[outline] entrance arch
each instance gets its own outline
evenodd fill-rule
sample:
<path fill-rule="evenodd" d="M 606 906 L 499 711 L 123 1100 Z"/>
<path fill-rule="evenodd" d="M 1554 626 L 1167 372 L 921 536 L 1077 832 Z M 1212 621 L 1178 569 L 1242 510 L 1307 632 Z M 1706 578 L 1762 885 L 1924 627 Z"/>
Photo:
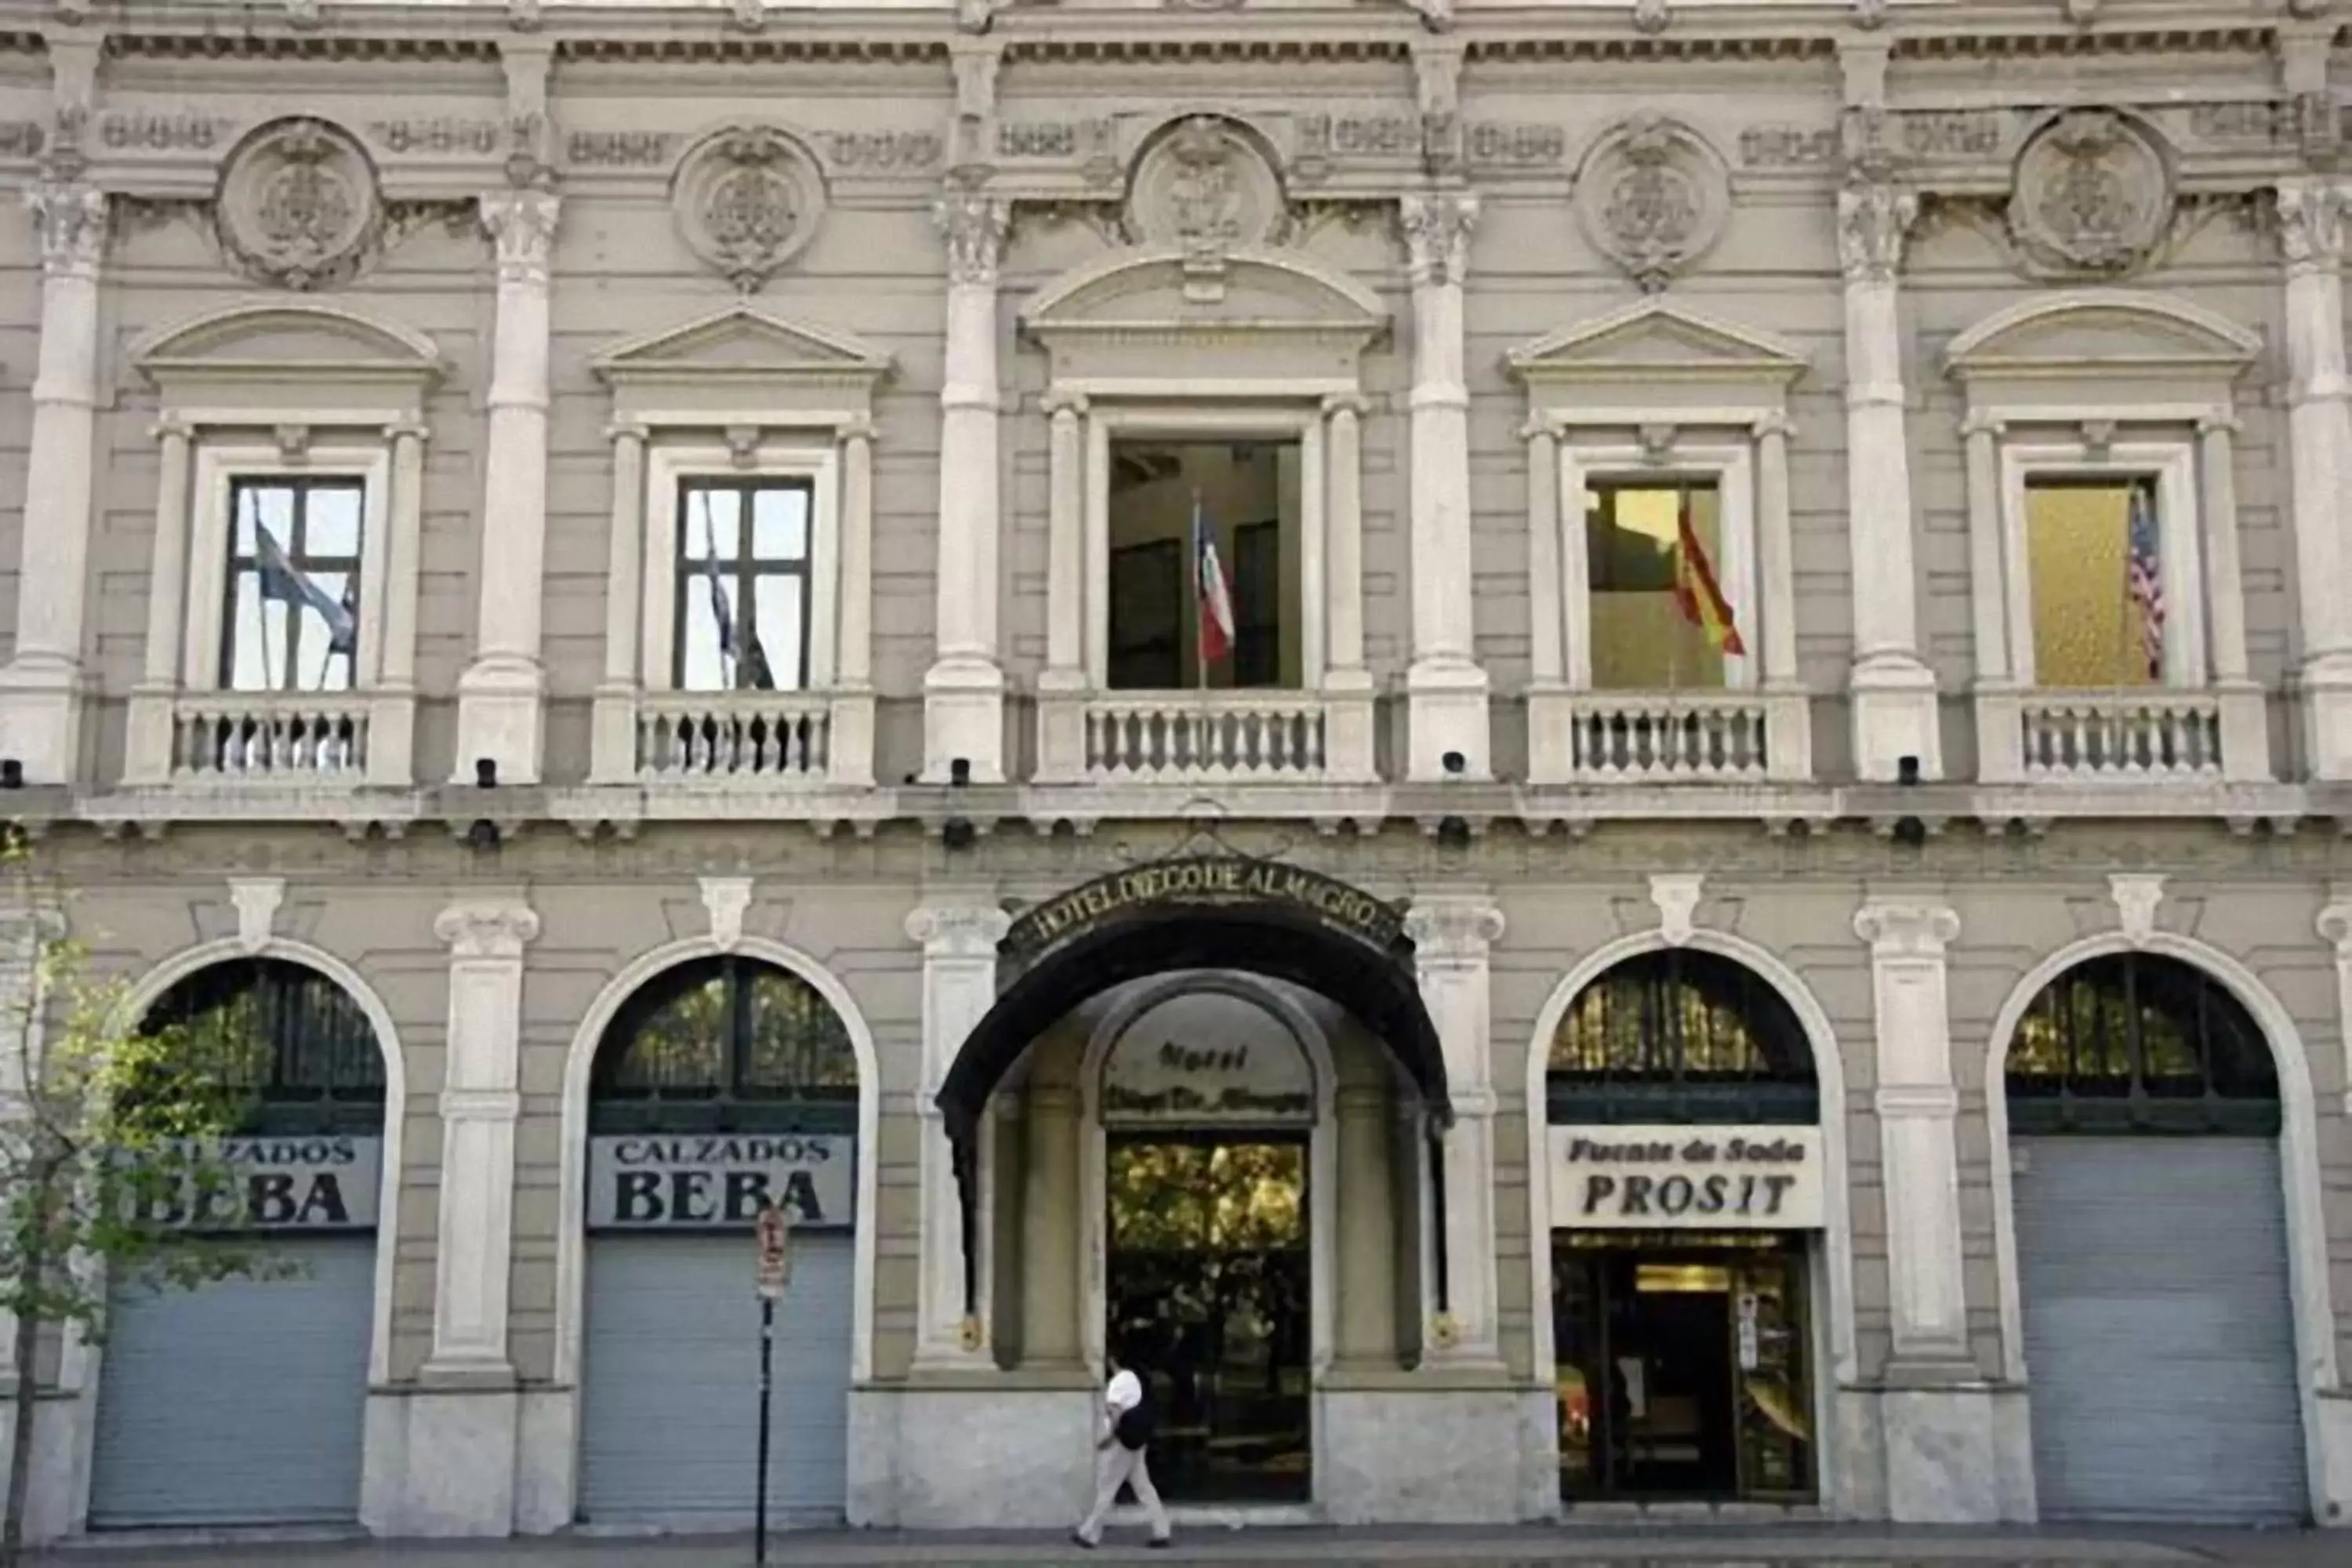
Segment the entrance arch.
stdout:
<path fill-rule="evenodd" d="M 1805 1125 L 1819 1127 L 1822 1238 L 1817 1279 L 1822 1307 L 1812 1337 L 1821 1351 L 1811 1401 L 1819 1496 L 1826 1511 L 1838 1511 L 1837 1481 L 1844 1468 L 1826 1452 L 1837 1430 L 1833 1391 L 1854 1382 L 1857 1367 L 1853 1307 L 1852 1237 L 1846 1172 L 1846 1096 L 1843 1062 L 1827 1014 L 1802 979 L 1769 950 L 1734 935 L 1698 928 L 1671 938 L 1663 931 L 1630 933 L 1591 951 L 1560 980 L 1538 1013 L 1527 1057 L 1525 1091 L 1531 1165 L 1546 1167 L 1553 1120 L 1549 1089 L 1555 1042 L 1582 996 L 1614 972 L 1656 955 L 1685 952 L 1731 966 L 1755 983 L 1771 1007 L 1782 1012 L 1808 1055 L 1812 1117 Z M 1558 1384 L 1559 1364 L 1551 1250 L 1546 1241 L 1566 1216 L 1556 1215 L 1547 1168 L 1528 1181 L 1530 1299 L 1537 1380 L 1548 1387 Z M 1660 1120 L 1684 1120 L 1698 1106 L 1662 1107 Z M 1769 1106 L 1749 1106 L 1768 1126 L 1789 1119 L 1771 1115 Z"/>
<path fill-rule="evenodd" d="M 2310 1510 L 2323 1520 L 2330 1518 L 2329 1466 L 2319 1395 L 2340 1389 L 2321 1200 L 2315 1095 L 2302 1043 L 2291 1015 L 2253 973 L 2229 954 L 2189 938 L 2152 931 L 2136 938 L 2118 932 L 2085 938 L 2048 957 L 2020 981 L 1997 1016 L 1988 1047 L 1984 1082 L 1992 1158 L 1996 1264 L 2005 1378 L 2031 1390 L 2025 1338 L 2027 1318 L 2017 1201 L 2017 1116 L 2011 1104 L 2012 1053 L 2028 1016 L 2069 975 L 2102 960 L 2129 959 L 2179 966 L 2219 991 L 2250 1020 L 2275 1081 L 2277 1182 L 2300 1421 L 2303 1434 L 2305 1479 Z"/>

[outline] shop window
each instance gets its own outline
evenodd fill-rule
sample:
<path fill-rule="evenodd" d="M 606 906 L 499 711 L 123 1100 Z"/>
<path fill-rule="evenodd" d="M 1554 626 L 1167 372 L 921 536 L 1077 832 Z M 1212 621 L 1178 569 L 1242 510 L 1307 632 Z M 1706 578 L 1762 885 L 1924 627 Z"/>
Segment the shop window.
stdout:
<path fill-rule="evenodd" d="M 1548 1066 L 1549 1115 L 1554 1125 L 1620 1122 L 1758 1122 L 1807 1125 L 1818 1120 L 1818 1089 L 1809 1043 L 1789 1004 L 1759 975 L 1730 959 L 1696 951 L 1673 949 L 1632 959 L 1614 967 L 1579 994 L 1552 1039 Z"/>
<path fill-rule="evenodd" d="M 855 1049 L 838 1016 L 814 985 L 785 970 L 751 960 L 723 956 L 677 966 L 636 993 L 604 1033 L 593 1081 L 592 1131 L 614 1133 L 639 1130 L 854 1131 L 858 1079 Z"/>
<path fill-rule="evenodd" d="M 249 1106 L 253 1133 L 292 1134 L 337 1131 L 373 1134 L 382 1128 L 385 1094 L 384 1063 L 373 1026 L 355 999 L 331 979 L 306 966 L 283 960 L 254 959 L 210 965 L 175 984 L 147 1014 L 142 1027 L 150 1036 L 175 1032 L 186 1061 L 210 1084 Z"/>
<path fill-rule="evenodd" d="M 2275 1065 L 2259 1026 L 2235 995 L 2194 965 L 2158 955 L 2132 952 L 2089 960 L 2061 975 L 2038 995 L 2021 1020 L 2008 1050 L 2006 1087 L 2012 1131 L 2030 1133 L 2209 1132 L 2274 1135 L 2281 1126 Z"/>
<path fill-rule="evenodd" d="M 1719 488 L 1713 479 L 1599 480 L 1586 487 L 1586 544 L 1593 687 L 1601 689 L 1666 691 L 1684 689 L 1717 689 L 1726 686 L 1726 654 L 1740 654 L 1739 616 L 1725 587 Z"/>
<path fill-rule="evenodd" d="M 676 635 L 673 676 L 677 690 L 802 689 L 808 684 L 814 486 L 806 477 L 740 479 L 690 477 L 680 479 L 674 583 Z"/>
<path fill-rule="evenodd" d="M 2048 689 L 2102 689 L 2161 685 L 2166 674 L 2167 565 L 2154 478 L 2033 477 L 2025 483 L 2025 529 L 2035 684 Z"/>
<path fill-rule="evenodd" d="M 1109 484 L 1108 685 L 1115 689 L 1289 688 L 1300 685 L 1299 444 L 1295 439 L 1221 441 L 1121 440 L 1112 443 Z"/>
<path fill-rule="evenodd" d="M 251 692 L 341 692 L 358 686 L 364 486 L 357 478 L 236 477 L 229 489 L 232 526 L 228 533 L 227 596 L 221 632 L 219 682 L 224 689 Z"/>

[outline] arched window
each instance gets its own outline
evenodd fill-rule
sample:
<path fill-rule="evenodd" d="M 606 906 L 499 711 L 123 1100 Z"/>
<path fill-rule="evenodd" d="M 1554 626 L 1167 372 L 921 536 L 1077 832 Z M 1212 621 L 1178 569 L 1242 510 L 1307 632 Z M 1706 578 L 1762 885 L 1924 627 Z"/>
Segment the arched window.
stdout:
<path fill-rule="evenodd" d="M 2064 972 L 2038 994 L 2021 1019 L 2007 1053 L 2005 1087 L 2012 1131 L 2032 1133 L 2214 1132 L 2274 1136 L 2281 1126 L 2275 1064 L 2260 1027 L 2242 1002 L 2201 969 L 2177 959 L 2133 952 L 2090 959 Z"/>
<path fill-rule="evenodd" d="M 240 1096 L 251 1096 L 254 1133 L 377 1132 L 382 1127 L 386 1081 L 382 1049 L 372 1023 L 355 999 L 332 979 L 301 963 L 261 957 L 213 964 L 179 981 L 151 1008 L 142 1025 L 147 1034 L 181 1030 L 190 1059 Z"/>
<path fill-rule="evenodd" d="M 1641 955 L 1612 967 L 1577 995 L 1550 1044 L 1548 1068 L 1548 1110 L 1553 1124 L 1629 1122 L 1730 1122 L 1808 1123 L 1818 1120 L 1818 1089 L 1809 1042 L 1793 1011 L 1772 985 L 1748 967 L 1716 954 L 1676 947 Z"/>
<path fill-rule="evenodd" d="M 830 1004 L 806 981 L 784 969 L 751 959 L 725 955 L 683 963 L 656 977 L 630 998 L 604 1032 L 592 1084 L 592 1131 L 606 1133 L 648 1131 L 854 1131 L 858 1088 L 857 1063 L 846 1029 Z"/>

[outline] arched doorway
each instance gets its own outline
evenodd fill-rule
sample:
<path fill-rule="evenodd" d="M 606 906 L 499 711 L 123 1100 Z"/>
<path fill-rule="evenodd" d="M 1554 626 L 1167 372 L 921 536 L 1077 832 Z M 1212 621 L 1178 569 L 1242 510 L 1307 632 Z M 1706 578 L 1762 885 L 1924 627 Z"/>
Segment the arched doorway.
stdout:
<path fill-rule="evenodd" d="M 142 1031 L 177 1033 L 182 1047 L 250 1104 L 248 1119 L 224 1152 L 242 1181 L 236 1213 L 157 1215 L 251 1245 L 266 1267 L 253 1279 L 226 1280 L 185 1290 L 123 1283 L 112 1292 L 100 1368 L 88 1516 L 92 1528 L 349 1522 L 358 1516 L 375 1306 L 385 1140 L 386 1045 L 362 1004 L 332 978 L 306 964 L 268 956 L 214 963 L 174 983 L 144 1014 Z"/>
<path fill-rule="evenodd" d="M 2030 1382 L 2032 1451 L 2039 1510 L 2044 1520 L 2187 1519 L 2281 1523 L 2306 1515 L 2308 1493 L 2279 1145 L 2283 1112 L 2275 1058 L 2259 1024 L 2231 991 L 2196 965 L 2165 954 L 2127 951 L 2090 957 L 2067 968 L 2034 994 L 2009 1037 L 2003 1078 L 2023 1362 Z"/>
<path fill-rule="evenodd" d="M 752 1494 L 745 1471 L 757 1442 L 758 1323 L 751 1229 L 763 1202 L 775 1201 L 793 1221 L 792 1277 L 776 1316 L 770 1487 L 772 1517 L 793 1523 L 834 1522 L 844 1510 L 853 1337 L 859 1075 L 857 1056 L 843 1019 L 813 984 L 789 970 L 749 956 L 722 953 L 679 963 L 657 974 L 622 1004 L 599 1041 L 589 1084 L 583 1213 L 586 1249 L 577 1514 L 586 1522 L 728 1528 L 749 1521 Z"/>
<path fill-rule="evenodd" d="M 1549 1145 L 1551 1309 L 1562 1499 L 1803 1500 L 1817 1495 L 1819 1469 L 1815 1309 L 1832 1183 L 1821 1126 L 1822 1095 L 1805 1028 L 1776 987 L 1737 960 L 1695 948 L 1669 946 L 1612 965 L 1574 996 L 1548 1043 L 1543 1088 Z"/>

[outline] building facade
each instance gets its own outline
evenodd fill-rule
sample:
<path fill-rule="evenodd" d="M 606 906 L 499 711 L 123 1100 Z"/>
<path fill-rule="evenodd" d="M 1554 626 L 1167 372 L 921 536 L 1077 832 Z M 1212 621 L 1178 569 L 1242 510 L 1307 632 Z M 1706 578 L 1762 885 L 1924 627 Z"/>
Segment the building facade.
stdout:
<path fill-rule="evenodd" d="M 299 1269 L 179 1295 L 120 1285 L 103 1342 L 51 1336 L 0 1384 L 36 1400 L 35 1532 L 324 1522 L 404 1536 L 733 1526 L 751 1510 L 756 1214 L 793 1218 L 770 1482 L 784 1518 L 885 1526 L 1061 1525 L 1083 1508 L 1106 1355 L 1151 1373 L 1171 1498 L 1248 1520 L 1571 1521 L 1659 1505 L 1929 1522 L 2169 1517 L 2342 1525 L 2352 1488 L 2352 412 L 2342 302 L 2352 76 L 2329 3 L 1483 3 L 335 4 L 128 8 L 0 4 L 0 163 L 26 195 L 0 258 L 0 798 L 67 895 L 7 924 L 64 919 L 151 1022 L 254 1047 L 244 1208 L 205 1222 L 266 1236 Z"/>

